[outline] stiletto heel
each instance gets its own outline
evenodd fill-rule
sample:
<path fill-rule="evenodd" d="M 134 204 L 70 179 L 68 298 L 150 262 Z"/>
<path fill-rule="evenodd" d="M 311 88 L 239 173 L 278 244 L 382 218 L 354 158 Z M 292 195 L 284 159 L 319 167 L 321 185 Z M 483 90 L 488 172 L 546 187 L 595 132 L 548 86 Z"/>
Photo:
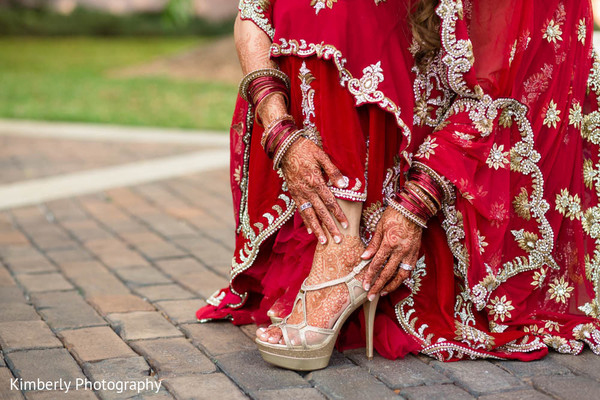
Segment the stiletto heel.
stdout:
<path fill-rule="evenodd" d="M 257 346 L 264 360 L 279 367 L 296 370 L 315 370 L 325 368 L 328 364 L 331 356 L 339 333 L 344 323 L 351 314 L 367 301 L 367 292 L 363 289 L 361 280 L 356 279 L 356 275 L 360 273 L 370 261 L 361 261 L 349 274 L 343 277 L 319 284 L 311 285 L 303 283 L 294 303 L 302 302 L 303 321 L 298 324 L 291 324 L 287 322 L 289 317 L 285 317 L 281 323 L 272 325 L 281 328 L 284 344 L 273 344 L 256 339 Z M 348 290 L 349 298 L 349 304 L 341 313 L 331 329 L 312 326 L 308 324 L 306 309 L 306 292 L 313 291 L 335 286 L 345 284 Z M 319 335 L 323 338 L 317 343 L 308 343 L 306 334 Z M 369 318 L 374 319 L 375 309 L 377 302 L 375 301 L 368 305 Z M 372 327 L 371 329 L 371 351 L 372 355 Z M 295 339 L 293 344 L 292 337 Z"/>
<path fill-rule="evenodd" d="M 373 330 L 376 310 L 380 295 L 377 295 L 373 301 L 367 301 L 363 306 L 364 317 L 365 321 L 366 335 L 366 356 L 368 360 L 372 360 L 374 352 L 373 351 Z"/>

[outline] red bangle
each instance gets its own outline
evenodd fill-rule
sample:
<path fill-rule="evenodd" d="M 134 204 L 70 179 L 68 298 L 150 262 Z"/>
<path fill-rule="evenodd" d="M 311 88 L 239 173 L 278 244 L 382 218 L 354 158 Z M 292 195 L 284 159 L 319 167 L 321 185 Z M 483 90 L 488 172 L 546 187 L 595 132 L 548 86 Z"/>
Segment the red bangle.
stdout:
<path fill-rule="evenodd" d="M 265 132 L 265 136 L 263 138 L 263 146 L 266 153 L 269 158 L 273 158 L 273 156 L 277 151 L 278 146 L 289 136 L 292 132 L 297 130 L 295 123 L 292 119 L 284 117 L 277 121 L 272 125 L 269 130 Z"/>

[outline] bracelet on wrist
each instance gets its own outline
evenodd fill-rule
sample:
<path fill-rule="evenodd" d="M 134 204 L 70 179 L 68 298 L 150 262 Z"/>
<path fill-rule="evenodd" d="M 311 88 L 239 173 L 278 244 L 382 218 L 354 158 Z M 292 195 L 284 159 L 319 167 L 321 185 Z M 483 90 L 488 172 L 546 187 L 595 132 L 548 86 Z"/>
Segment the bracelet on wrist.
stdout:
<path fill-rule="evenodd" d="M 290 87 L 290 82 L 289 78 L 286 74 L 279 70 L 274 68 L 265 68 L 253 71 L 244 76 L 240 83 L 239 88 L 239 95 L 245 100 L 254 106 L 251 98 L 248 92 L 251 84 L 258 79 L 265 78 L 275 78 L 271 80 L 263 80 L 266 81 L 273 82 L 277 80 L 282 83 L 285 87 L 288 92 Z"/>
<path fill-rule="evenodd" d="M 296 130 L 293 132 L 282 141 L 280 146 L 276 149 L 275 154 L 273 160 L 273 169 L 277 171 L 280 167 L 281 162 L 285 154 L 289 149 L 296 141 L 302 137 L 303 130 Z"/>

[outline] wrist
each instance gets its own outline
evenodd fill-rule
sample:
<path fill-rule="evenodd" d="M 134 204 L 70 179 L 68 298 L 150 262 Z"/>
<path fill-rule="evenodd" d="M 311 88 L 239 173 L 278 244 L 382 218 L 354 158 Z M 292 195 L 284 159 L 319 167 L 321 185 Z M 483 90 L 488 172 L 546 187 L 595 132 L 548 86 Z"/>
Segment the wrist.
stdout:
<path fill-rule="evenodd" d="M 443 203 L 450 200 L 452 196 L 451 184 L 430 168 L 421 163 L 413 163 L 408 173 L 407 180 L 402 189 L 385 199 L 386 204 L 420 227 L 425 228 L 428 220 L 437 214 L 442 207 Z"/>

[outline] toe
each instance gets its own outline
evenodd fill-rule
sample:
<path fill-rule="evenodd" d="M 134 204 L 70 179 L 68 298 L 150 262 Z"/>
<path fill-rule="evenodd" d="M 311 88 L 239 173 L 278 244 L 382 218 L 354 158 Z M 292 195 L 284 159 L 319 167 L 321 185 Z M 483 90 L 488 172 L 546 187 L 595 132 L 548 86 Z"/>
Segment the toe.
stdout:
<path fill-rule="evenodd" d="M 279 328 L 275 328 L 275 329 L 270 330 L 267 332 L 269 336 L 268 338 L 268 342 L 272 344 L 276 344 L 279 343 L 282 338 L 281 330 Z"/>

